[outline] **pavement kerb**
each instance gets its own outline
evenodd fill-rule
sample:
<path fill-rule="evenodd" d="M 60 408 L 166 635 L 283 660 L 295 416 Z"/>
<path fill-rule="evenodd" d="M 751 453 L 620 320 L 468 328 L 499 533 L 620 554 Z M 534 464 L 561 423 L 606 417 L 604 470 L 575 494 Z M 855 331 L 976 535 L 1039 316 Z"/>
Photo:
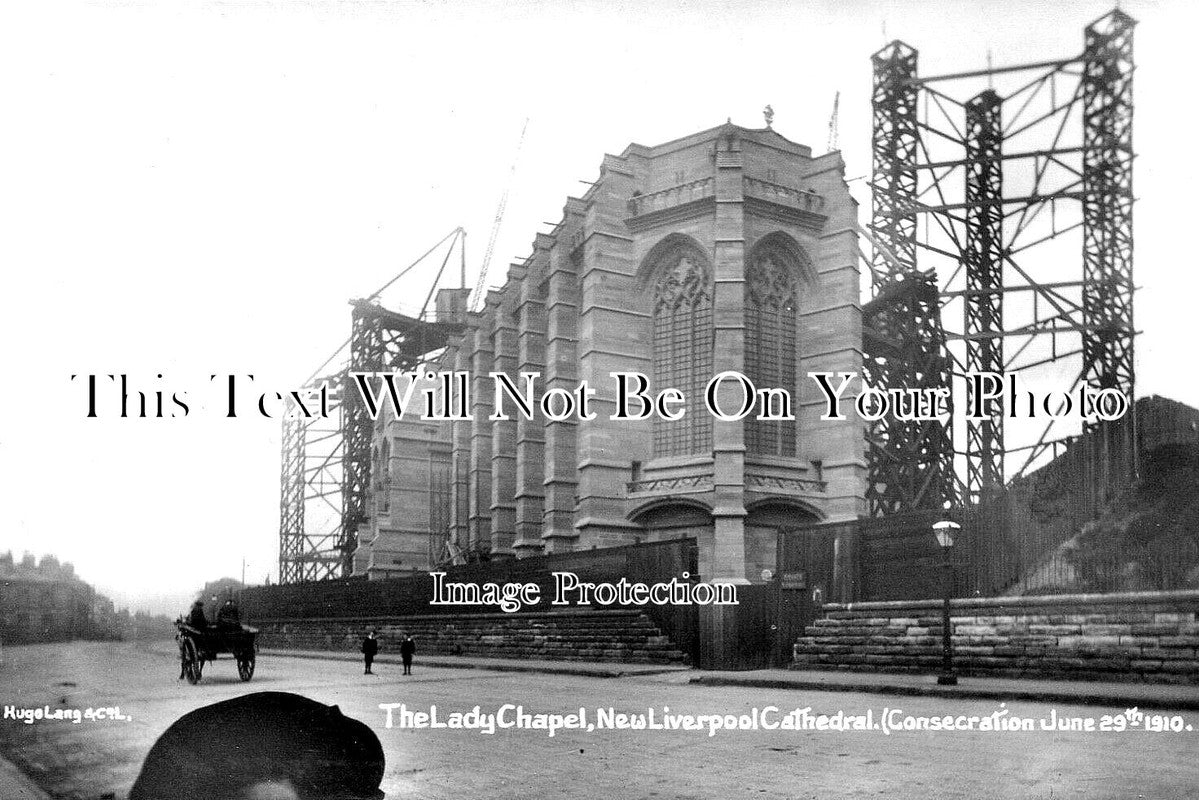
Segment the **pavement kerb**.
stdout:
<path fill-rule="evenodd" d="M 1057 703 L 1066 704 L 1148 708 L 1161 710 L 1192 711 L 1199 710 L 1199 693 L 1175 693 L 1161 692 L 1158 696 L 1137 692 L 1136 684 L 1130 684 L 1127 691 L 1115 690 L 1101 686 L 1089 691 L 1059 691 L 1043 688 L 994 687 L 960 683 L 956 686 L 926 685 L 825 680 L 756 678 L 721 675 L 701 675 L 690 679 L 690 684 L 710 686 L 736 686 L 756 688 L 872 693 L 887 695 L 945 698 L 956 698 Z"/>
<path fill-rule="evenodd" d="M 735 686 L 770 689 L 869 693 L 896 696 L 979 699 L 1001 701 L 1020 701 L 1184 711 L 1199 711 L 1199 687 L 1161 685 L 1072 683 L 1068 690 L 1033 684 L 1025 687 L 987 685 L 988 678 L 962 678 L 957 686 L 891 681 L 872 673 L 871 680 L 855 680 L 837 675 L 825 675 L 815 680 L 798 674 L 793 677 L 762 677 L 751 674 L 701 674 L 689 678 L 689 684 L 700 686 Z M 639 677 L 692 671 L 690 667 L 628 664 L 529 662 L 495 659 L 471 660 L 470 656 L 443 658 L 433 656 L 419 659 L 414 666 L 530 673 L 553 674 L 600 678 Z M 263 654 L 292 657 L 361 662 L 361 655 L 346 652 L 296 651 L 281 649 L 262 649 Z M 400 665 L 399 658 L 386 656 L 374 659 L 377 664 Z"/>

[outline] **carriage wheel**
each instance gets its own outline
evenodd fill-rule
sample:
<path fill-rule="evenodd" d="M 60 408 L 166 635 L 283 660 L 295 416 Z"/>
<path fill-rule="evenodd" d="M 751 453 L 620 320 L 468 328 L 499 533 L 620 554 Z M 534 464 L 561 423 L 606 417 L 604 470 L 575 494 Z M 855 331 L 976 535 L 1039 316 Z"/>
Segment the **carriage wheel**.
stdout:
<path fill-rule="evenodd" d="M 243 682 L 251 680 L 254 672 L 255 664 L 255 657 L 253 652 L 240 654 L 237 658 L 237 666 L 239 676 Z"/>
<path fill-rule="evenodd" d="M 184 640 L 181 650 L 182 665 L 184 674 L 190 684 L 194 685 L 198 683 L 201 677 L 202 665 L 199 659 L 194 642 L 189 638 Z"/>

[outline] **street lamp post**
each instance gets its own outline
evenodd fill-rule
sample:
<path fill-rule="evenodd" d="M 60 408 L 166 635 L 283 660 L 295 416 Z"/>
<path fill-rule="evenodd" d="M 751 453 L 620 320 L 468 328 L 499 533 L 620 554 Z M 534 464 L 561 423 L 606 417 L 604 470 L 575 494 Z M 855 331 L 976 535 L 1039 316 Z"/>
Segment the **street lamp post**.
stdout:
<path fill-rule="evenodd" d="M 961 526 L 954 521 L 944 520 L 934 524 L 933 528 L 937 543 L 942 553 L 943 591 L 942 632 L 943 659 L 941 672 L 936 680 L 939 685 L 957 685 L 957 678 L 953 670 L 953 660 L 950 606 L 953 578 L 951 551 L 954 544 L 954 536 Z"/>

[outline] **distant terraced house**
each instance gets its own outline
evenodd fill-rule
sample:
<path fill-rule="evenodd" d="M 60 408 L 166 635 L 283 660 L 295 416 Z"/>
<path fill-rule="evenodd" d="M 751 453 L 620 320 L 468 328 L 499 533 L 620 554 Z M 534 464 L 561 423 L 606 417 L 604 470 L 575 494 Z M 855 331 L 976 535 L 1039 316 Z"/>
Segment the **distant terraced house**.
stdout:
<path fill-rule="evenodd" d="M 10 552 L 0 556 L 0 636 L 6 644 L 68 640 L 88 637 L 94 634 L 96 603 L 106 601 L 75 574 L 71 563 L 60 563 L 54 556 L 44 555 L 39 563 L 32 554 L 27 554 L 17 563 Z"/>

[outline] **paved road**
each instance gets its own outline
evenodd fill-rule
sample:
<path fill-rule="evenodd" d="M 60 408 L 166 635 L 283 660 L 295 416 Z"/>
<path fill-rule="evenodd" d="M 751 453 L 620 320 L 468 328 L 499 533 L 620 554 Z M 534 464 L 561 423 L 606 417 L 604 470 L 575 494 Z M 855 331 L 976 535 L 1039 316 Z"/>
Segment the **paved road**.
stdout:
<path fill-rule="evenodd" d="M 124 797 L 153 741 L 178 716 L 202 705 L 256 690 L 293 691 L 341 708 L 372 726 L 382 741 L 389 761 L 383 787 L 389 798 L 631 798 L 1045 798 L 1192 798 L 1199 789 L 1199 714 L 1183 714 L 1194 731 L 1177 733 L 1121 732 L 936 732 L 722 731 L 713 737 L 698 731 L 632 730 L 563 731 L 551 738 L 542 730 L 502 730 L 491 736 L 468 730 L 387 729 L 379 703 L 400 703 L 424 712 L 434 703 L 443 715 L 480 706 L 485 713 L 512 702 L 532 712 L 569 713 L 583 705 L 594 723 L 597 708 L 643 714 L 648 708 L 695 714 L 746 714 L 756 707 L 811 708 L 813 714 L 862 714 L 872 709 L 877 723 L 885 707 L 902 708 L 904 716 L 989 715 L 1001 708 L 995 702 L 687 685 L 687 674 L 611 679 L 422 668 L 406 679 L 395 666 L 381 665 L 378 677 L 364 676 L 355 664 L 264 656 L 252 683 L 241 684 L 231 661 L 211 663 L 199 687 L 176 681 L 178 669 L 170 642 L 152 646 L 96 643 L 6 648 L 0 671 L 0 706 L 89 708 L 119 706 L 128 721 L 0 721 L 0 750 L 56 798 Z M 1041 720 L 1051 714 L 1095 718 L 1125 710 L 1013 702 L 1004 707 L 1011 715 Z"/>

